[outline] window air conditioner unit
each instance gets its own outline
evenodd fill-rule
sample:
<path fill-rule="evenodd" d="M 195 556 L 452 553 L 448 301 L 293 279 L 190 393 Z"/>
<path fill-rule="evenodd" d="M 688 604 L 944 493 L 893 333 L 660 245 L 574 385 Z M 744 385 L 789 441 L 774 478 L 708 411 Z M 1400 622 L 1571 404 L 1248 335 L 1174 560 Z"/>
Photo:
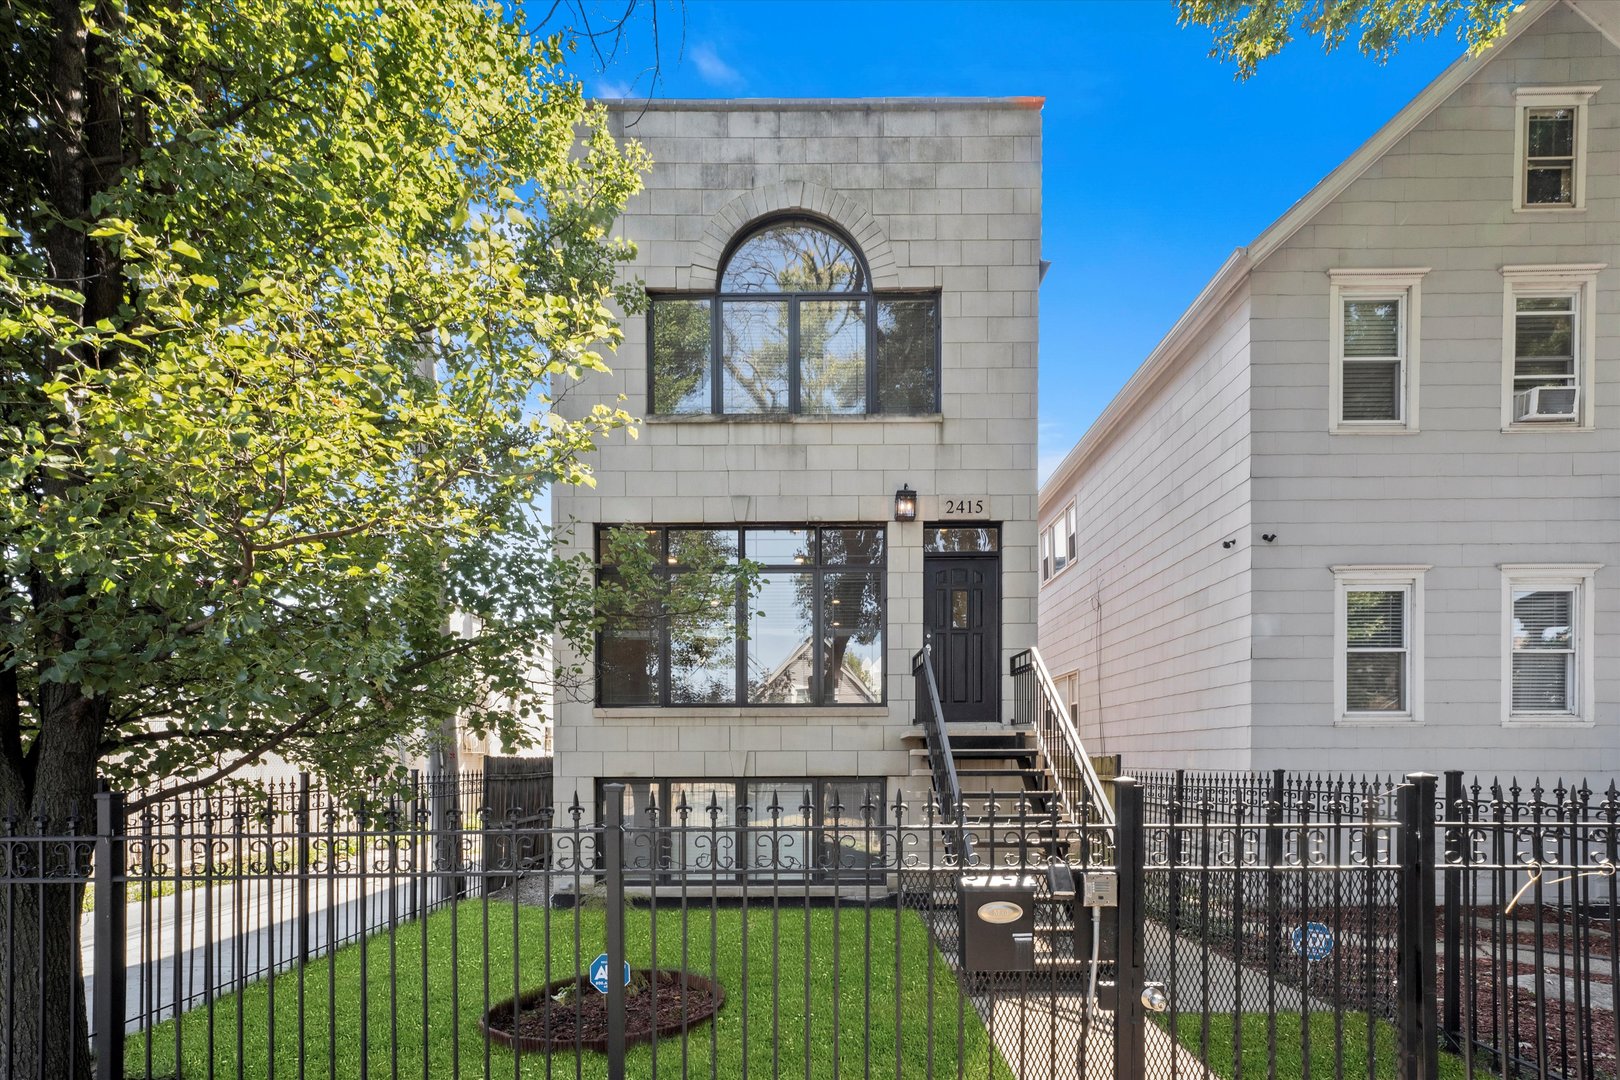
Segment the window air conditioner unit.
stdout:
<path fill-rule="evenodd" d="M 1514 419 L 1518 422 L 1573 420 L 1577 418 L 1579 391 L 1577 387 L 1534 387 L 1514 394 Z"/>

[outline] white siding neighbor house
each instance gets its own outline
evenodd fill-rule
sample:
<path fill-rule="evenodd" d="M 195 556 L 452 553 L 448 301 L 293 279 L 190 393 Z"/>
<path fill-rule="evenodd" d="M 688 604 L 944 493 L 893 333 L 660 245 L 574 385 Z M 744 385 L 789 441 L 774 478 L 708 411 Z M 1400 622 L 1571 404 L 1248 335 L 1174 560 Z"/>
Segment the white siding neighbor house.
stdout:
<path fill-rule="evenodd" d="M 632 525 L 673 583 L 698 551 L 763 567 L 761 589 L 700 617 L 648 608 L 608 613 L 581 692 L 557 691 L 554 740 L 557 798 L 591 804 L 604 781 L 625 780 L 636 805 L 723 807 L 730 822 L 745 803 L 762 816 L 775 798 L 796 814 L 808 790 L 822 818 L 838 803 L 858 820 L 865 801 L 927 791 L 928 771 L 918 765 L 912 660 L 931 625 L 937 647 L 955 651 L 941 678 L 946 718 L 967 726 L 1005 723 L 1012 695 L 1008 656 L 1034 644 L 1037 289 L 1040 275 L 1040 98 L 979 100 L 640 101 L 611 106 L 614 134 L 643 143 L 656 163 L 618 225 L 639 253 L 626 273 L 645 284 L 651 310 L 629 318 L 609 376 L 593 376 L 567 396 L 567 412 L 619 405 L 643 419 L 637 439 L 617 434 L 591 456 L 596 487 L 557 490 L 552 515 L 610 576 L 604 533 Z"/>
<path fill-rule="evenodd" d="M 1091 752 L 1123 755 L 1123 766 L 1397 772 L 1451 768 L 1487 774 L 1608 777 L 1620 772 L 1620 5 L 1601 0 L 1529 0 L 1493 49 L 1452 66 L 1365 145 L 1248 246 L 1237 250 L 1041 489 L 1039 644 Z"/>

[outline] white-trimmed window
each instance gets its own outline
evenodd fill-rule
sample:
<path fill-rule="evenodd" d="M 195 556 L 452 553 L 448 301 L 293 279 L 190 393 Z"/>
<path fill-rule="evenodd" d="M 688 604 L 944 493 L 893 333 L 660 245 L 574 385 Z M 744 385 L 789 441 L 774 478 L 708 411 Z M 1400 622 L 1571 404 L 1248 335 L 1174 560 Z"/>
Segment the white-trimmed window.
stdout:
<path fill-rule="evenodd" d="M 1585 264 L 1569 266 L 1503 266 L 1504 300 L 1503 429 L 1508 430 L 1544 430 L 1550 427 L 1585 429 L 1593 425 L 1592 399 L 1596 280 L 1604 264 Z"/>
<path fill-rule="evenodd" d="M 1043 583 L 1074 564 L 1077 558 L 1077 511 L 1075 503 L 1070 503 L 1060 515 L 1041 532 L 1041 574 Z"/>
<path fill-rule="evenodd" d="M 1504 625 L 1503 709 L 1504 723 L 1590 723 L 1593 717 L 1594 689 L 1592 646 L 1595 622 L 1592 599 L 1597 564 L 1535 565 L 1502 565 Z"/>
<path fill-rule="evenodd" d="M 1336 433 L 1417 431 L 1420 283 L 1427 267 L 1384 270 L 1330 270 L 1330 430 Z"/>
<path fill-rule="evenodd" d="M 1562 87 L 1521 87 L 1516 90 L 1516 117 L 1514 210 L 1577 210 L 1585 208 L 1587 119 L 1589 99 L 1600 89 L 1597 85 Z"/>
<path fill-rule="evenodd" d="M 1422 709 L 1423 629 L 1422 579 L 1427 566 L 1334 566 L 1336 583 L 1335 640 L 1335 698 L 1338 723 L 1420 722 Z"/>

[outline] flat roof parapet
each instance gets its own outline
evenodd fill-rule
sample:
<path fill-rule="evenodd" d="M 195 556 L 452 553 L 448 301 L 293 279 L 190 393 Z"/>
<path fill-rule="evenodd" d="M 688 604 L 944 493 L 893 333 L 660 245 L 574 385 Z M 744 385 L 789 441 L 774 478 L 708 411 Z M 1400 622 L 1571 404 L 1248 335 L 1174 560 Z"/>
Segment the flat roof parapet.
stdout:
<path fill-rule="evenodd" d="M 893 111 L 921 111 L 957 108 L 997 110 L 1040 110 L 1044 105 L 1044 96 L 1020 96 L 1016 97 L 907 97 L 829 98 L 646 99 L 624 98 L 595 99 L 612 111 L 852 111 L 881 109 Z"/>

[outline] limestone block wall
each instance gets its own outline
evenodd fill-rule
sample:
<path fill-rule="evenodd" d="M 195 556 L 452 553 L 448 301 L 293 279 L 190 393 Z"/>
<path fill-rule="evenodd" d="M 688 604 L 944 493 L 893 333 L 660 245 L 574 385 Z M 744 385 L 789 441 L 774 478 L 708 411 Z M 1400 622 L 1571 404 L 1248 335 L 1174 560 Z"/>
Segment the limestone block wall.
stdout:
<path fill-rule="evenodd" d="M 941 303 L 942 411 L 928 416 L 647 418 L 636 439 L 617 434 L 592 455 L 596 487 L 556 490 L 551 509 L 558 524 L 576 522 L 573 544 L 589 549 L 595 523 L 720 524 L 826 522 L 888 523 L 885 704 L 871 707 L 603 708 L 558 692 L 555 739 L 557 797 L 588 800 L 601 777 L 885 776 L 904 783 L 913 766 L 903 738 L 914 729 L 910 659 L 922 642 L 923 522 L 943 518 L 945 499 L 983 499 L 983 519 L 1002 525 L 1003 658 L 1035 641 L 1037 291 L 1040 277 L 1040 116 L 1038 99 L 631 102 L 612 107 L 613 132 L 646 145 L 656 164 L 618 226 L 639 252 L 628 272 L 652 290 L 712 290 L 721 256 L 733 237 L 771 215 L 804 214 L 836 224 L 861 245 L 877 289 L 938 289 Z M 644 417 L 649 413 L 645 318 L 631 317 L 611 371 L 572 390 L 563 408 L 572 415 L 607 402 Z M 907 484 L 920 493 L 918 522 L 893 523 L 894 491 Z M 1010 709 L 1011 687 L 1004 673 L 1004 709 Z"/>

